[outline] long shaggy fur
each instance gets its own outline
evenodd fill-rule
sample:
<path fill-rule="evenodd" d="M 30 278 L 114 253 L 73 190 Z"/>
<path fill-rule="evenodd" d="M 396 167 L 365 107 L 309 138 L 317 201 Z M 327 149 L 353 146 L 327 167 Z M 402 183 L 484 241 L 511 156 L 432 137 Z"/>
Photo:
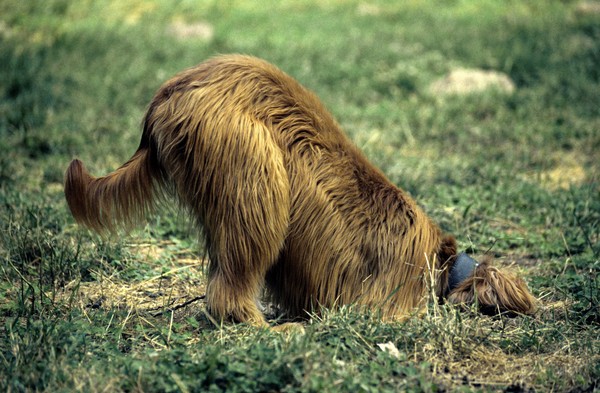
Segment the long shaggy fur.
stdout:
<path fill-rule="evenodd" d="M 529 313 L 534 310 L 534 301 L 522 280 L 501 273 L 485 264 L 479 267 L 474 276 L 446 295 L 448 270 L 457 252 L 454 238 L 443 234 L 408 195 L 388 181 L 349 140 L 317 98 L 291 78 L 270 64 L 251 57 L 232 55 L 215 58 L 179 74 L 164 84 L 153 98 L 144 120 L 142 139 L 138 150 L 128 162 L 107 177 L 91 177 L 78 159 L 72 162 L 66 173 L 65 193 L 70 208 L 77 221 L 99 232 L 113 231 L 130 227 L 144 218 L 165 190 L 173 194 L 203 229 L 210 259 L 207 293 L 208 308 L 216 316 L 260 325 L 265 323 L 256 302 L 265 285 L 273 301 L 294 317 L 318 307 L 352 303 L 379 309 L 385 317 L 402 317 L 421 304 L 426 296 L 431 271 L 437 277 L 436 292 L 454 302 L 475 302 L 501 310 Z"/>

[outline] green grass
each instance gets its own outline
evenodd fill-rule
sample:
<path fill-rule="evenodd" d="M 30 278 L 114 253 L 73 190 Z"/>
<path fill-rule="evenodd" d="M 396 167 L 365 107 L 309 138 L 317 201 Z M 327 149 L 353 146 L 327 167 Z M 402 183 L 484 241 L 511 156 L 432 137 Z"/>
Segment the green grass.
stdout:
<path fill-rule="evenodd" d="M 0 391 L 498 391 L 592 391 L 600 388 L 600 13 L 583 13 L 573 1 L 373 1 L 185 1 L 2 1 L 0 9 Z M 426 312 L 403 323 L 381 323 L 376 316 L 352 309 L 326 310 L 305 324 L 305 334 L 279 334 L 242 325 L 216 327 L 204 313 L 200 297 L 204 289 L 201 248 L 183 221 L 171 211 L 162 212 L 145 228 L 123 239 L 102 239 L 75 226 L 62 195 L 62 175 L 72 157 L 80 157 L 95 175 L 114 169 L 132 155 L 139 141 L 141 117 L 154 91 L 172 74 L 218 53 L 244 52 L 270 60 L 318 94 L 355 142 L 396 184 L 409 191 L 440 225 L 457 236 L 464 250 L 495 255 L 500 265 L 513 265 L 541 300 L 541 310 L 534 318 L 492 318 L 431 303 Z M 457 67 L 493 69 L 508 74 L 518 86 L 513 95 L 490 93 L 448 98 L 429 95 L 427 85 Z M 171 25 L 200 22 L 212 29 L 212 36 L 184 38 L 173 35 Z M 392 343 L 398 352 L 388 353 L 377 344 Z"/>

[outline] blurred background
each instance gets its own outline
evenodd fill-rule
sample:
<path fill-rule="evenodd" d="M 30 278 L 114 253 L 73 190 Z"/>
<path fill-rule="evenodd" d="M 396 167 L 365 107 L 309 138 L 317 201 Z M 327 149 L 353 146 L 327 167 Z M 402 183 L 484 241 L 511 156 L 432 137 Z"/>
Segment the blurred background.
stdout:
<path fill-rule="evenodd" d="M 63 171 L 71 158 L 80 157 L 98 176 L 114 169 L 133 153 L 140 137 L 140 123 L 147 104 L 158 87 L 173 74 L 219 53 L 241 53 L 257 56 L 272 62 L 317 93 L 358 146 L 397 184 L 415 194 L 433 212 L 443 206 L 439 218 L 446 229 L 457 231 L 470 227 L 465 211 L 475 205 L 516 224 L 526 218 L 547 226 L 548 215 L 528 205 L 547 198 L 547 204 L 572 186 L 597 188 L 600 137 L 599 116 L 600 32 L 598 3 L 571 1 L 496 2 L 492 1 L 221 1 L 18 1 L 4 0 L 0 6 L 0 94 L 0 182 L 3 191 L 42 192 L 60 198 Z"/>

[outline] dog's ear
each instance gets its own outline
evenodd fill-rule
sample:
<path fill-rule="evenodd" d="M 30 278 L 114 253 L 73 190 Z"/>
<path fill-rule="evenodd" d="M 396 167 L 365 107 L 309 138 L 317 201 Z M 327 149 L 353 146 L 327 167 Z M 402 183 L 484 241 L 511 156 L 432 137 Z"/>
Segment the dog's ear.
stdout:
<path fill-rule="evenodd" d="M 438 253 L 438 259 L 442 266 L 451 260 L 449 259 L 453 257 L 457 254 L 457 243 L 455 238 L 451 235 L 443 235 L 442 239 Z"/>
<path fill-rule="evenodd" d="M 491 314 L 496 314 L 502 312 L 510 312 L 518 314 L 533 314 L 536 309 L 536 300 L 530 293 L 524 280 L 511 273 L 501 271 L 490 265 L 489 260 L 481 262 L 476 268 L 472 276 L 465 280 L 447 295 L 447 300 L 451 303 L 468 306 L 472 304 L 477 304 L 481 312 Z"/>

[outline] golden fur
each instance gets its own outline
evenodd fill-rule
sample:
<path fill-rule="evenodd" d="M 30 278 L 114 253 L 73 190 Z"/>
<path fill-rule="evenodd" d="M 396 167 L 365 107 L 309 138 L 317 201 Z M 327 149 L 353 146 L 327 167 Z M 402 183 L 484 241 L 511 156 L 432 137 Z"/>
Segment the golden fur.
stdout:
<path fill-rule="evenodd" d="M 203 230 L 210 259 L 207 290 L 207 306 L 214 316 L 262 325 L 265 321 L 256 303 L 265 285 L 272 300 L 291 316 L 303 315 L 319 306 L 330 307 L 341 304 L 356 304 L 379 309 L 384 317 L 402 317 L 420 305 L 426 297 L 430 272 L 438 278 L 435 290 L 440 297 L 446 292 L 448 270 L 457 252 L 454 238 L 443 234 L 407 194 L 389 182 L 350 141 L 317 98 L 294 80 L 270 64 L 251 57 L 231 55 L 217 57 L 179 74 L 164 84 L 153 98 L 144 120 L 141 143 L 136 153 L 126 164 L 105 177 L 95 178 L 89 175 L 79 160 L 73 160 L 66 173 L 65 194 L 71 210 L 77 221 L 99 232 L 112 231 L 133 225 L 143 219 L 163 194 L 173 194 Z M 521 279 L 492 272 L 483 264 L 470 279 L 445 297 L 455 302 L 477 301 L 484 306 L 524 313 L 533 312 L 535 302 Z M 494 278 L 477 280 L 478 274 Z"/>

